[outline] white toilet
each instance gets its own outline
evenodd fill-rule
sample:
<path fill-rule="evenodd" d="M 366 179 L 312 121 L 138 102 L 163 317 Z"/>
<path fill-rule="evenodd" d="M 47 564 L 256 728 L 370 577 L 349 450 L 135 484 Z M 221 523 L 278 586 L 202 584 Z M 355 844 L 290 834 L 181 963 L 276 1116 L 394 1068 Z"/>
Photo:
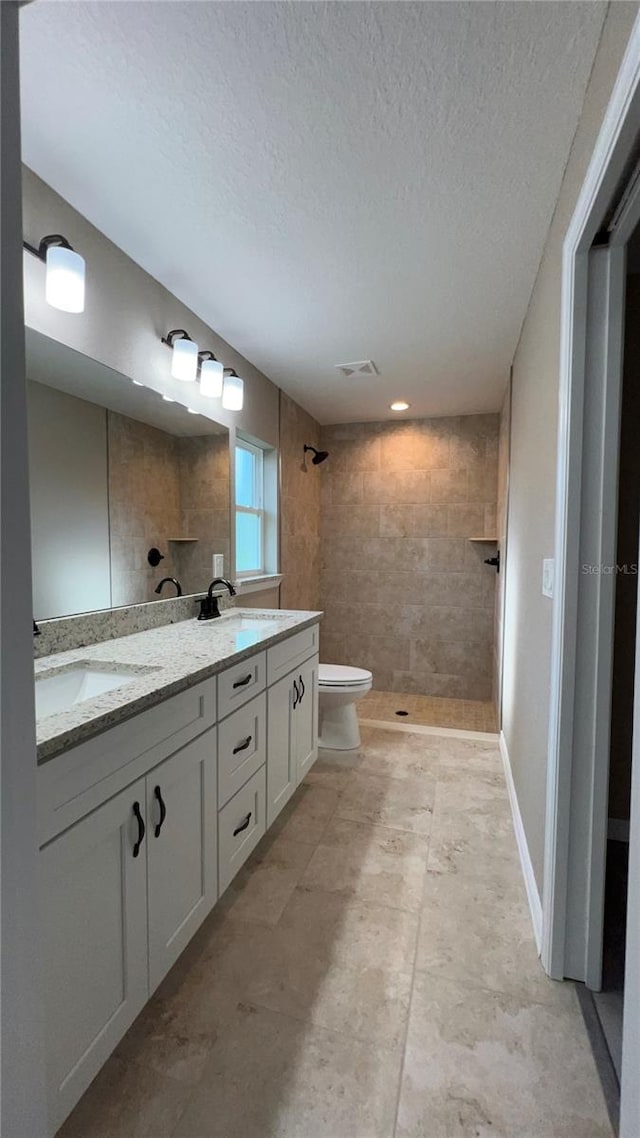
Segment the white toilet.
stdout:
<path fill-rule="evenodd" d="M 360 734 L 355 702 L 370 691 L 372 686 L 372 673 L 366 670 L 349 666 L 325 664 L 320 663 L 319 668 L 319 744 L 322 748 L 337 750 L 348 750 L 356 748 L 360 745 Z"/>

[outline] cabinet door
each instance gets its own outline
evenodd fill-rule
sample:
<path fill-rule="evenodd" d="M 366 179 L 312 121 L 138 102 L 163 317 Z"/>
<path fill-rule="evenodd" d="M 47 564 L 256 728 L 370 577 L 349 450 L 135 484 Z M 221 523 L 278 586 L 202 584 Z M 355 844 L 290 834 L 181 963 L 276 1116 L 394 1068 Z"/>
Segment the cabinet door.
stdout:
<path fill-rule="evenodd" d="M 300 694 L 294 712 L 295 751 L 297 770 L 297 785 L 301 782 L 317 758 L 318 746 L 318 657 L 316 656 L 301 666 L 295 676 Z"/>
<path fill-rule="evenodd" d="M 297 762 L 293 726 L 294 711 L 293 706 L 295 699 L 293 683 L 294 676 L 290 675 L 280 680 L 268 689 L 268 735 L 267 758 L 267 827 L 270 827 L 296 788 L 298 781 Z"/>
<path fill-rule="evenodd" d="M 216 730 L 212 729 L 165 761 L 146 777 L 147 815 L 149 821 L 148 844 L 148 896 L 149 984 L 152 992 L 185 947 L 217 899 L 217 800 L 216 777 Z"/>
<path fill-rule="evenodd" d="M 148 999 L 146 874 L 148 829 L 145 835 L 145 784 L 142 778 L 40 850 L 45 992 L 45 1017 L 49 1131 L 54 1134 Z"/>

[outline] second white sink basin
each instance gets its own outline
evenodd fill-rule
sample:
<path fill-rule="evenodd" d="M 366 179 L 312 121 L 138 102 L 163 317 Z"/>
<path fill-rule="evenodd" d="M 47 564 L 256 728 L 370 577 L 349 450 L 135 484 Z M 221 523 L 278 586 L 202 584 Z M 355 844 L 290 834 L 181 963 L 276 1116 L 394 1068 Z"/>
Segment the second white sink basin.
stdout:
<path fill-rule="evenodd" d="M 113 666 L 88 663 L 79 664 L 51 673 L 44 672 L 35 677 L 36 718 L 44 717 L 61 711 L 86 700 L 131 683 L 139 677 L 139 672 L 122 671 Z"/>

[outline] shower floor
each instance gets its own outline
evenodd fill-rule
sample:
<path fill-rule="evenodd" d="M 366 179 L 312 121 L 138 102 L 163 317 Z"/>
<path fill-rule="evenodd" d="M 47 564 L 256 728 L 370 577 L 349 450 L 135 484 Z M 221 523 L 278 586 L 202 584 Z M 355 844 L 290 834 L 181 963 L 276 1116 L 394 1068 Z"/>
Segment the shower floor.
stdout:
<path fill-rule="evenodd" d="M 356 703 L 360 719 L 465 730 L 494 733 L 498 731 L 495 707 L 491 701 L 474 701 L 373 690 Z M 407 715 L 399 716 L 397 711 L 406 711 Z"/>

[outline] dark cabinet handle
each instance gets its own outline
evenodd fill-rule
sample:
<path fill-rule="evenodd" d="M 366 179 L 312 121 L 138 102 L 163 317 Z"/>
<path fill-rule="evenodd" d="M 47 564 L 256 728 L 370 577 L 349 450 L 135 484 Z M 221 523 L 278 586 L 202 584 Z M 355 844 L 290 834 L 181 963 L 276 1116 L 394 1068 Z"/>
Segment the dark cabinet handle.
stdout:
<path fill-rule="evenodd" d="M 300 699 L 300 695 L 298 687 L 296 680 L 293 680 L 293 686 L 294 694 L 293 709 L 295 710 Z"/>
<path fill-rule="evenodd" d="M 139 803 L 137 801 L 133 803 L 133 812 L 138 824 L 138 838 L 133 847 L 133 857 L 137 858 L 139 854 L 141 845 L 144 839 L 145 833 L 145 826 L 140 809 Z"/>
<path fill-rule="evenodd" d="M 300 676 L 299 679 L 300 684 L 301 688 L 300 703 L 304 697 L 305 693 L 305 687 L 304 682 L 302 676 Z"/>
<path fill-rule="evenodd" d="M 163 800 L 160 786 L 156 786 L 154 790 L 154 795 L 159 804 L 160 812 L 160 817 L 154 831 L 155 835 L 155 839 L 159 837 L 163 825 L 166 817 L 166 806 Z"/>
<path fill-rule="evenodd" d="M 233 755 L 234 755 L 247 749 L 251 743 L 252 739 L 252 735 L 250 735 L 232 750 Z"/>
<path fill-rule="evenodd" d="M 244 820 L 233 832 L 234 837 L 243 831 L 248 828 L 252 816 L 252 812 L 250 811 Z"/>
<path fill-rule="evenodd" d="M 233 683 L 233 689 L 244 687 L 251 682 L 253 677 L 252 673 L 250 673 L 244 677 L 244 678 Z"/>

